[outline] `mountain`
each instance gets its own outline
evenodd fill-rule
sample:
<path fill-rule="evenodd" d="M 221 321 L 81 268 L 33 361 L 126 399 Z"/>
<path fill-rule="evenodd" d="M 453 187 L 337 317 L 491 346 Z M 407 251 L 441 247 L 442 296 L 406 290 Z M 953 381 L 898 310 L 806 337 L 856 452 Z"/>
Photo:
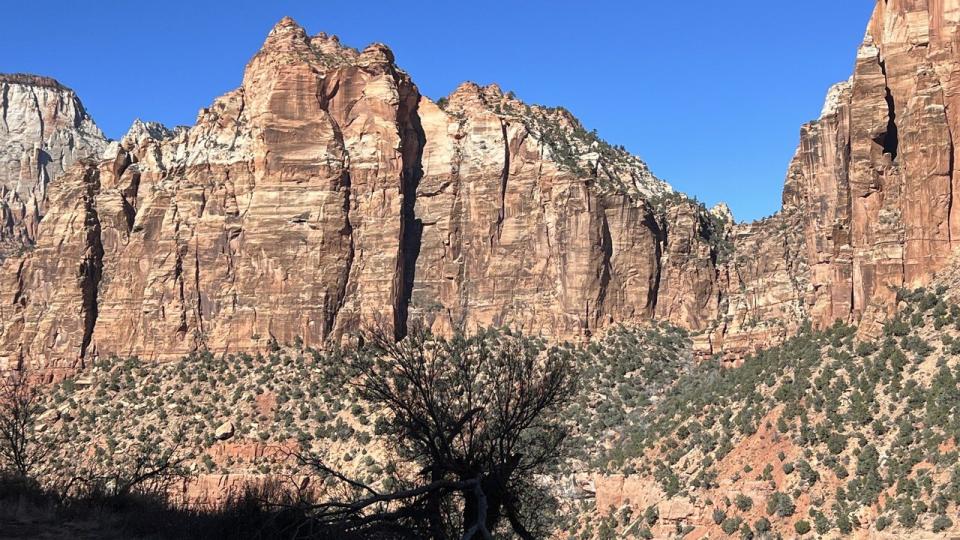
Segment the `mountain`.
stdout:
<path fill-rule="evenodd" d="M 960 264 L 954 257 L 960 226 L 954 203 L 960 81 L 960 0 L 878 0 L 849 80 L 829 88 L 820 117 L 801 128 L 800 143 L 786 175 L 781 211 L 755 223 L 737 223 L 724 205 L 709 209 L 656 177 L 642 160 L 602 140 L 563 108 L 529 105 L 494 85 L 463 84 L 443 100 L 426 99 L 384 44 L 353 50 L 327 34 L 309 35 L 289 17 L 280 21 L 246 67 L 241 86 L 200 111 L 194 127 L 173 129 L 138 120 L 120 141 L 106 141 L 73 93 L 51 79 L 21 75 L 0 76 L 4 124 L 0 137 L 3 260 L 0 288 L 0 368 L 29 367 L 58 382 L 45 396 L 42 432 L 60 434 L 53 468 L 92 451 L 108 474 L 141 446 L 186 445 L 193 475 L 175 488 L 188 500 L 224 497 L 240 482 L 299 471 L 277 456 L 299 443 L 330 450 L 335 464 L 373 484 L 400 476 L 376 421 L 355 394 L 340 345 L 363 326 L 381 322 L 398 338 L 417 320 L 443 335 L 460 326 L 506 325 L 559 342 L 581 372 L 576 395 L 563 411 L 573 451 L 547 482 L 563 504 L 552 523 L 571 538 L 827 535 L 902 538 L 957 531 L 949 516 L 960 500 L 960 471 L 956 467 L 960 402 Z"/>
<path fill-rule="evenodd" d="M 0 290 L 14 301 L 0 306 L 0 359 L 72 371 L 96 355 L 132 355 L 167 360 L 200 350 L 256 353 L 272 342 L 321 345 L 376 319 L 387 320 L 399 337 L 410 318 L 423 318 L 438 332 L 460 325 L 506 324 L 555 338 L 583 340 L 612 323 L 656 319 L 694 330 L 698 355 L 722 354 L 734 361 L 758 347 L 784 341 L 808 318 L 818 327 L 867 319 L 863 331 L 875 335 L 897 288 L 921 286 L 946 263 L 956 241 L 953 182 L 955 117 L 952 113 L 956 12 L 952 2 L 881 2 L 873 16 L 850 81 L 831 88 L 821 117 L 805 126 L 785 184 L 782 211 L 757 223 L 737 224 L 723 211 L 712 212 L 655 177 L 641 160 L 597 138 L 564 109 L 527 105 L 499 88 L 466 83 L 436 104 L 421 94 L 384 44 L 357 51 L 324 34 L 310 36 L 289 17 L 278 23 L 245 70 L 242 85 L 199 112 L 196 126 L 174 132 L 141 123 L 93 162 L 70 168 L 43 194 L 48 208 L 36 234 L 26 234 L 30 250 L 7 261 Z M 102 137 L 70 93 L 74 131 Z M 24 193 L 30 182 L 7 173 L 7 189 Z M 6 129 L 26 133 L 37 128 L 23 121 Z"/>
<path fill-rule="evenodd" d="M 438 331 L 462 324 L 509 324 L 557 337 L 584 337 L 612 322 L 659 316 L 693 326 L 706 325 L 705 311 L 717 303 L 711 245 L 724 221 L 655 178 L 641 160 L 600 140 L 563 109 L 528 106 L 493 86 L 463 85 L 438 105 L 421 96 L 385 46 L 376 44 L 358 52 L 323 34 L 312 37 L 288 18 L 272 29 L 261 51 L 247 65 L 242 86 L 200 112 L 195 127 L 177 132 L 141 128 L 108 148 L 101 161 L 74 167 L 56 181 L 36 242 L 24 256 L 8 261 L 1 290 L 15 301 L 0 307 L 0 349 L 5 362 L 74 370 L 95 355 L 134 355 L 151 359 L 175 358 L 198 350 L 256 352 L 273 342 L 321 345 L 382 316 L 402 335 L 409 317 L 424 317 Z"/>
<path fill-rule="evenodd" d="M 615 427 L 620 435 L 594 463 L 606 473 L 594 476 L 595 506 L 601 521 L 582 520 L 574 528 L 602 527 L 620 537 L 668 537 L 675 531 L 686 530 L 698 538 L 780 534 L 787 538 L 810 531 L 827 538 L 943 538 L 956 534 L 955 509 L 960 496 L 960 469 L 956 467 L 960 393 L 957 385 L 960 318 L 954 269 L 953 285 L 898 292 L 897 311 L 876 340 L 857 340 L 857 328 L 839 323 L 818 332 L 807 327 L 783 344 L 748 356 L 741 367 L 730 369 L 710 361 L 678 374 L 673 362 L 663 364 L 677 379 L 654 404 L 632 403 Z M 656 375 L 631 385 L 634 395 L 664 383 Z M 610 415 L 586 415 L 599 420 Z"/>
<path fill-rule="evenodd" d="M 0 74 L 0 201 L 0 259 L 35 242 L 39 222 L 45 211 L 48 185 L 79 159 L 98 157 L 105 147 L 106 139 L 94 123 L 73 91 L 50 78 L 20 74 L 6 75 Z"/>

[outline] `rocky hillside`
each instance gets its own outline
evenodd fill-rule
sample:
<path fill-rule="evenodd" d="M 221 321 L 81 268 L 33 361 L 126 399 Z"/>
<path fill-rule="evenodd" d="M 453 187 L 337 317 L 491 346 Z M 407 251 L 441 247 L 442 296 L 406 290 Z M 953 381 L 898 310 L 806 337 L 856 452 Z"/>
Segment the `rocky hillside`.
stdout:
<path fill-rule="evenodd" d="M 176 486 L 175 496 L 194 502 L 221 501 L 246 482 L 307 473 L 292 454 L 309 452 L 324 456 L 327 463 L 368 484 L 388 490 L 410 475 L 409 464 L 390 447 L 379 418 L 356 392 L 355 349 L 317 351 L 298 343 L 285 348 L 275 344 L 261 356 L 198 354 L 167 363 L 145 362 L 136 358 L 99 358 L 81 375 L 61 380 L 44 395 L 38 431 L 56 447 L 39 473 L 47 483 L 63 483 L 73 475 L 98 476 L 130 471 L 136 459 L 150 451 L 178 453 L 188 472 Z M 587 347 L 560 346 L 575 358 L 585 381 L 565 412 L 572 430 L 569 457 L 554 480 L 558 485 L 575 486 L 608 461 L 607 451 L 620 443 L 618 432 L 640 421 L 650 405 L 663 397 L 681 375 L 692 373 L 695 364 L 690 354 L 690 343 L 684 330 L 666 326 L 634 327 L 617 326 Z M 570 496 L 587 495 L 578 486 Z"/>
<path fill-rule="evenodd" d="M 821 118 L 805 126 L 785 184 L 783 211 L 757 223 L 737 224 L 721 208 L 711 211 L 659 181 L 639 159 L 599 139 L 563 109 L 527 105 L 496 87 L 465 84 L 437 103 L 423 96 L 386 47 L 376 43 L 359 52 L 324 34 L 311 36 L 289 18 L 278 23 L 245 70 L 242 85 L 201 111 L 194 127 L 177 131 L 141 124 L 91 162 L 71 167 L 45 191 L 45 215 L 34 233 L 15 233 L 30 250 L 5 262 L 0 289 L 0 362 L 72 371 L 110 353 L 169 360 L 200 351 L 257 353 L 271 341 L 321 346 L 376 318 L 388 320 L 399 337 L 411 318 L 423 318 L 438 332 L 460 325 L 505 324 L 557 338 L 584 340 L 613 323 L 657 319 L 693 330 L 698 355 L 724 354 L 730 360 L 793 335 L 807 318 L 818 328 L 866 319 L 862 332 L 875 337 L 894 303 L 894 289 L 924 285 L 953 251 L 957 226 L 953 210 L 956 56 L 952 49 L 960 13 L 956 0 L 879 2 L 856 60 L 853 78 L 830 90 Z M 96 132 L 77 103 L 72 107 L 75 132 Z M 28 117 L 30 101 L 21 99 L 16 112 L 6 117 Z M 8 189 L 32 185 L 19 176 Z M 19 122 L 18 137 L 34 128 Z"/>
<path fill-rule="evenodd" d="M 324 452 L 331 464 L 386 492 L 410 476 L 384 439 L 383 426 L 351 388 L 350 345 L 354 331 L 374 322 L 401 338 L 415 319 L 439 333 L 490 326 L 519 328 L 574 359 L 579 384 L 562 414 L 570 433 L 565 461 L 538 480 L 551 488 L 551 515 L 541 516 L 565 538 L 844 537 L 936 537 L 958 532 L 960 404 L 960 268 L 953 256 L 960 233 L 955 180 L 960 86 L 960 0 L 878 0 L 850 79 L 829 89 L 820 118 L 804 126 L 784 185 L 782 211 L 754 223 L 737 223 L 724 205 L 709 209 L 658 179 L 641 159 L 601 139 L 563 108 L 527 104 L 496 86 L 466 83 L 436 102 L 424 96 L 384 44 L 353 50 L 327 34 L 310 35 L 289 18 L 279 21 L 245 69 L 242 84 L 200 111 L 195 126 L 175 129 L 137 121 L 120 141 L 106 141 L 72 91 L 47 78 L 23 75 L 0 75 L 0 368 L 34 368 L 53 379 L 38 429 L 57 442 L 44 473 L 55 477 L 85 466 L 102 478 L 128 471 L 145 452 L 174 448 L 185 458 L 186 476 L 172 491 L 184 500 L 217 500 L 244 483 L 282 476 L 306 490 L 303 468 L 289 459 L 296 448 Z"/>
<path fill-rule="evenodd" d="M 611 446 L 601 467 L 609 472 L 596 478 L 596 508 L 609 518 L 583 526 L 580 538 L 593 538 L 599 527 L 618 537 L 664 537 L 682 529 L 696 537 L 779 533 L 786 537 L 809 532 L 828 537 L 905 538 L 958 531 L 954 518 L 960 499 L 960 469 L 956 469 L 960 363 L 960 309 L 944 284 L 930 290 L 898 291 L 898 310 L 876 340 L 857 340 L 856 329 L 839 323 L 820 332 L 807 328 L 783 344 L 748 357 L 741 367 L 730 369 L 709 362 L 681 375 L 660 401 L 634 411 L 632 419 L 619 425 L 622 438 Z"/>
<path fill-rule="evenodd" d="M 550 479 L 557 499 L 549 519 L 561 538 L 668 538 L 683 532 L 683 538 L 803 536 L 837 537 L 924 538 L 960 531 L 955 515 L 960 499 L 956 448 L 960 418 L 960 266 L 955 265 L 930 288 L 897 292 L 897 311 L 876 340 L 856 338 L 856 328 L 839 323 L 818 332 L 808 326 L 781 345 L 748 356 L 738 368 L 694 360 L 686 331 L 670 326 L 614 327 L 584 346 L 567 348 L 579 369 L 580 386 L 564 413 L 572 429 L 566 460 Z M 349 352 L 272 344 L 265 356 L 200 354 L 167 363 L 115 358 L 99 359 L 80 376 L 65 379 L 46 394 L 39 429 L 58 441 L 45 474 L 119 474 L 134 467 L 130 460 L 148 448 L 177 450 L 188 472 L 174 493 L 188 501 L 218 501 L 249 483 L 279 477 L 306 484 L 305 472 L 289 455 L 300 450 L 321 453 L 331 465 L 385 491 L 402 482 L 409 472 L 387 444 L 378 419 L 353 392 Z"/>

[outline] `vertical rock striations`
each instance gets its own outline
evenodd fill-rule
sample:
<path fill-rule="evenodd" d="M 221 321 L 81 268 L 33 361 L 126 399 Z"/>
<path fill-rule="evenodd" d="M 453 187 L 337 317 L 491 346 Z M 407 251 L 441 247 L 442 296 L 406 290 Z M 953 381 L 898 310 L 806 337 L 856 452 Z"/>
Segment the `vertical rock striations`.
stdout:
<path fill-rule="evenodd" d="M 660 231 L 648 198 L 670 192 L 669 187 L 653 177 L 639 160 L 598 140 L 564 110 L 525 105 L 495 86 L 481 87 L 468 82 L 457 89 L 441 107 L 423 98 L 420 108 L 427 143 L 423 155 L 423 176 L 417 195 L 416 214 L 424 227 L 410 311 L 441 330 L 460 325 L 512 325 L 558 337 L 585 335 L 610 322 L 653 315 Z"/>
<path fill-rule="evenodd" d="M 0 259 L 32 245 L 36 237 L 37 226 L 45 211 L 48 184 L 62 174 L 78 159 L 98 156 L 106 144 L 105 138 L 88 115 L 74 92 L 50 78 L 19 74 L 8 75 L 0 74 Z"/>
<path fill-rule="evenodd" d="M 837 319 L 869 320 L 863 330 L 868 334 L 876 331 L 876 323 L 893 308 L 896 288 L 921 286 L 944 265 L 957 245 L 958 218 L 954 209 L 957 194 L 956 147 L 953 136 L 960 127 L 960 71 L 960 57 L 955 49 L 960 21 L 960 2 L 953 0 L 893 0 L 878 3 L 857 56 L 853 78 L 832 88 L 820 119 L 803 127 L 800 147 L 792 163 L 784 192 L 784 211 L 797 211 L 803 216 L 806 254 L 810 262 L 809 316 L 822 325 Z"/>
<path fill-rule="evenodd" d="M 599 140 L 565 110 L 527 106 L 498 88 L 464 84 L 440 105 L 423 98 L 383 44 L 356 51 L 325 35 L 309 36 L 289 18 L 278 23 L 246 69 L 242 85 L 200 112 L 196 126 L 174 132 L 138 121 L 121 142 L 111 144 L 102 163 L 78 166 L 56 186 L 61 196 L 42 223 L 35 251 L 9 263 L 2 294 L 17 301 L 0 304 L 4 358 L 72 370 L 93 354 L 118 354 L 165 360 L 206 347 L 218 351 L 255 351 L 275 341 L 315 344 L 341 337 L 374 320 L 384 320 L 401 336 L 410 317 L 423 318 L 442 332 L 460 325 L 509 324 L 555 337 L 586 336 L 609 323 L 655 316 L 662 265 L 672 268 L 701 253 L 682 236 L 697 236 L 698 206 L 674 194 L 640 160 Z M 664 316 L 702 325 L 701 307 L 715 301 L 715 272 L 705 273 L 712 292 L 687 302 L 679 289 Z M 689 205 L 687 229 L 668 239 L 665 221 L 673 204 Z M 70 316 L 76 318 L 76 340 L 61 331 Z"/>
<path fill-rule="evenodd" d="M 880 322 L 892 311 L 897 288 L 922 286 L 944 265 L 957 246 L 960 220 L 955 209 L 958 196 L 955 135 L 960 127 L 960 57 L 956 49 L 960 19 L 960 0 L 886 0 L 878 2 L 856 59 L 853 77 L 831 88 L 820 118 L 802 127 L 800 145 L 787 173 L 781 212 L 765 221 L 735 227 L 734 243 L 737 256 L 720 273 L 726 277 L 727 314 L 700 341 L 705 351 L 738 354 L 790 334 L 805 319 L 823 327 L 838 319 L 851 322 L 865 321 L 860 330 L 866 335 L 877 335 Z"/>
<path fill-rule="evenodd" d="M 615 322 L 659 318 L 697 331 L 697 344 L 703 354 L 725 353 L 731 360 L 790 335 L 807 319 L 818 325 L 865 319 L 868 334 L 890 307 L 896 287 L 920 285 L 944 265 L 960 236 L 953 135 L 960 128 L 957 38 L 960 0 L 879 1 L 850 80 L 831 88 L 820 118 L 802 127 L 799 147 L 788 171 L 780 213 L 755 223 L 735 224 L 725 206 L 708 210 L 655 178 L 641 160 L 587 132 L 565 109 L 530 106 L 495 87 L 466 83 L 437 103 L 423 97 L 383 44 L 357 51 L 324 34 L 310 36 L 288 17 L 278 23 L 245 70 L 242 85 L 201 111 L 194 128 L 173 130 L 137 121 L 123 140 L 106 146 L 73 94 L 52 81 L 21 76 L 2 78 L 4 197 L 35 200 L 35 219 L 7 204 L 3 234 L 36 247 L 5 262 L 0 285 L 0 361 L 74 369 L 94 355 L 117 354 L 163 360 L 205 348 L 218 352 L 257 351 L 277 341 L 315 345 L 342 338 L 362 325 L 380 320 L 402 337 L 411 318 L 422 319 L 442 333 L 459 326 L 510 325 L 556 338 L 585 338 Z M 69 164 L 94 149 L 103 159 Z M 35 158 L 38 144 L 57 159 Z"/>

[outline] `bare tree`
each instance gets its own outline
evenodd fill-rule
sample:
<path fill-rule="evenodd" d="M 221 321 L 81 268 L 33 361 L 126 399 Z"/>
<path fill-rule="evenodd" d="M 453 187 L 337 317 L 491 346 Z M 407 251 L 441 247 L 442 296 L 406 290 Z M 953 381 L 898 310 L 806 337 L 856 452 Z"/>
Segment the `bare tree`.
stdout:
<path fill-rule="evenodd" d="M 289 508 L 303 509 L 308 517 L 297 524 L 295 537 L 306 528 L 323 531 L 338 538 L 389 538 L 396 540 L 411 538 L 446 538 L 446 534 L 439 536 L 431 532 L 429 513 L 432 500 L 472 490 L 478 484 L 477 480 L 462 481 L 442 480 L 426 483 L 420 482 L 406 483 L 390 492 L 382 492 L 327 465 L 323 459 L 315 454 L 294 454 L 300 465 L 310 468 L 324 480 L 320 483 L 327 488 L 321 502 L 304 504 L 305 497 L 278 506 Z"/>
<path fill-rule="evenodd" d="M 549 348 L 540 340 L 496 329 L 482 329 L 471 335 L 459 332 L 449 339 L 438 337 L 423 327 L 415 325 L 404 339 L 397 341 L 388 332 L 368 332 L 355 359 L 358 395 L 377 410 L 386 422 L 383 426 L 400 455 L 421 464 L 424 483 L 411 490 L 406 509 L 414 507 L 429 519 L 432 538 L 448 538 L 451 534 L 451 523 L 458 522 L 464 539 L 493 537 L 504 520 L 520 538 L 533 538 L 524 506 L 529 491 L 537 488 L 534 478 L 559 462 L 567 427 L 559 416 L 560 407 L 570 399 L 575 389 L 571 357 L 563 348 Z M 372 494 L 361 503 L 378 503 L 384 496 Z"/>
<path fill-rule="evenodd" d="M 37 432 L 38 419 L 44 410 L 38 389 L 31 385 L 26 370 L 14 370 L 0 377 L 0 470 L 5 469 L 19 479 L 24 480 L 32 478 L 36 468 L 52 450 L 52 445 L 42 441 Z"/>
<path fill-rule="evenodd" d="M 155 496 L 166 499 L 175 484 L 188 475 L 183 463 L 187 460 L 181 449 L 183 434 L 182 430 L 175 434 L 172 445 L 157 441 L 150 441 L 131 445 L 123 450 L 124 459 L 105 467 L 100 464 L 93 463 L 78 467 L 69 478 L 58 490 L 64 496 L 82 497 L 118 501 L 136 495 Z"/>

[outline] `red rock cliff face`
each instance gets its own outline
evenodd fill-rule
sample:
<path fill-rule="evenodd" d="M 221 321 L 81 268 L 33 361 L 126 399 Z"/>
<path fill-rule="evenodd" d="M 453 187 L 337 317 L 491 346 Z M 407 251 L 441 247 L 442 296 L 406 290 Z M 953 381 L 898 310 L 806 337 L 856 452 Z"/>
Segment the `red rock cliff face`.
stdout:
<path fill-rule="evenodd" d="M 419 111 L 427 141 L 423 156 L 424 175 L 418 186 L 414 212 L 420 231 L 419 253 L 413 285 L 411 311 L 444 330 L 458 324 L 506 324 L 544 332 L 556 338 L 587 334 L 611 322 L 654 316 L 657 307 L 665 234 L 649 200 L 651 195 L 667 193 L 668 188 L 651 176 L 642 163 L 624 153 L 572 136 L 573 149 L 551 145 L 551 130 L 583 130 L 566 112 L 526 106 L 492 86 L 485 88 L 466 83 L 451 95 L 443 109 L 423 98 Z"/>
<path fill-rule="evenodd" d="M 311 37 L 289 18 L 278 23 L 247 67 L 242 85 L 202 111 L 194 128 L 174 132 L 140 123 L 100 161 L 74 166 L 50 187 L 49 208 L 37 231 L 34 250 L 6 262 L 0 286 L 0 362 L 75 369 L 97 354 L 135 355 L 162 360 L 205 348 L 218 352 L 258 351 L 274 340 L 315 345 L 340 337 L 377 318 L 385 321 L 399 337 L 413 316 L 443 332 L 459 325 L 507 324 L 558 338 L 584 338 L 614 322 L 660 318 L 698 331 L 701 352 L 736 356 L 787 337 L 806 319 L 823 326 L 837 319 L 878 321 L 890 305 L 896 287 L 921 284 L 948 259 L 960 234 L 954 186 L 958 43 L 959 0 L 901 1 L 879 2 L 850 80 L 831 89 L 821 117 L 805 126 L 785 184 L 782 212 L 756 223 L 734 225 L 723 209 L 708 211 L 655 178 L 640 160 L 599 140 L 564 110 L 526 105 L 494 86 L 463 85 L 438 104 L 422 96 L 382 44 L 356 51 L 323 34 Z"/>
<path fill-rule="evenodd" d="M 858 53 L 852 78 L 831 88 L 820 118 L 802 127 L 801 142 L 787 174 L 782 211 L 767 220 L 735 227 L 733 262 L 720 268 L 727 309 L 715 329 L 700 338 L 704 351 L 728 353 L 733 357 L 791 334 L 805 318 L 822 327 L 835 321 L 866 322 L 861 328 L 866 335 L 877 334 L 879 323 L 894 306 L 896 288 L 921 286 L 945 265 L 960 239 L 955 134 L 960 129 L 958 111 L 960 95 L 960 33 L 960 2 L 953 0 L 880 0 Z"/>
<path fill-rule="evenodd" d="M 684 275 L 678 267 L 709 252 L 698 230 L 703 208 L 673 193 L 635 157 L 599 141 L 564 110 L 528 106 L 495 88 L 464 84 L 440 106 L 421 96 L 385 46 L 373 45 L 359 53 L 324 35 L 310 37 L 290 19 L 279 22 L 246 69 L 242 86 L 201 111 L 195 128 L 173 132 L 140 123 L 106 151 L 104 161 L 77 166 L 57 182 L 34 250 L 8 263 L 3 276 L 0 345 L 5 363 L 76 369 L 97 354 L 133 355 L 162 360 L 205 348 L 220 352 L 257 351 L 273 340 L 318 345 L 382 318 L 402 336 L 410 316 L 421 317 L 443 332 L 457 325 L 508 324 L 558 337 L 586 336 L 610 322 L 653 317 L 659 308 L 676 321 L 703 324 L 702 307 L 715 302 L 716 275 L 705 262 L 698 273 Z M 657 301 L 662 284 L 674 283 L 667 310 Z M 683 217 L 673 235 L 666 209 Z M 684 296 L 681 289 L 692 286 L 710 294 Z"/>
<path fill-rule="evenodd" d="M 960 218 L 957 214 L 956 134 L 960 128 L 960 100 L 959 2 L 953 0 L 907 1 L 879 1 L 858 54 L 853 78 L 832 89 L 820 120 L 804 126 L 800 147 L 790 169 L 784 193 L 784 208 L 802 213 L 805 232 L 805 252 L 810 264 L 809 312 L 813 320 L 825 325 L 834 319 L 874 320 L 894 306 L 895 288 L 920 286 L 945 264 L 958 242 Z"/>

